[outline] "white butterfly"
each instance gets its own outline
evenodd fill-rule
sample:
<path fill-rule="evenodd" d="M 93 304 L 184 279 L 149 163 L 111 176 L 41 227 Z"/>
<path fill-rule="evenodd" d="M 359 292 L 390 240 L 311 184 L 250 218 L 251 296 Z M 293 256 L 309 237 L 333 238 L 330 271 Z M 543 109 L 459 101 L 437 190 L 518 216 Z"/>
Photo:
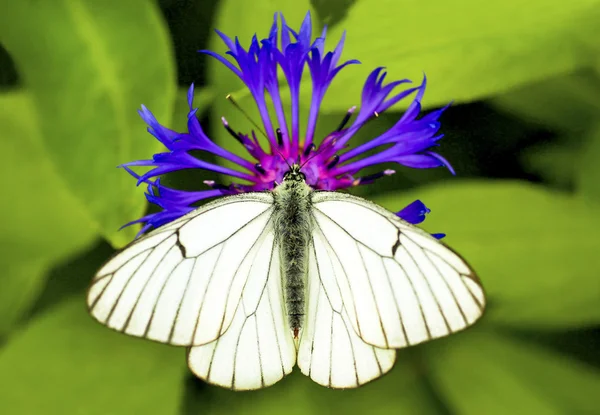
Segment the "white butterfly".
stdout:
<path fill-rule="evenodd" d="M 178 346 L 189 346 L 188 365 L 195 375 L 210 383 L 237 390 L 257 389 L 274 384 L 292 371 L 294 365 L 317 383 L 331 388 L 350 388 L 359 386 L 383 375 L 394 365 L 396 350 L 450 334 L 473 324 L 482 314 L 485 303 L 484 292 L 477 277 L 462 258 L 433 237 L 381 207 L 363 199 L 342 193 L 312 190 L 306 183 L 298 165 L 294 165 L 274 191 L 249 193 L 221 198 L 143 236 L 115 255 L 97 272 L 88 294 L 89 311 L 101 323 L 124 333 Z"/>

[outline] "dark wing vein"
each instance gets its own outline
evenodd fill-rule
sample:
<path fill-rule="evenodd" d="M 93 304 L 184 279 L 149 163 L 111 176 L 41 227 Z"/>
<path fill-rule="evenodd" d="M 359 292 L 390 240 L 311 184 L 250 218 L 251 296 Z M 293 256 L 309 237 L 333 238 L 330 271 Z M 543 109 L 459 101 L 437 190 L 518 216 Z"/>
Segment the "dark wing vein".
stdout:
<path fill-rule="evenodd" d="M 410 341 L 409 341 L 401 312 L 399 306 L 395 291 L 393 288 L 392 284 L 387 268 L 385 267 L 384 258 L 381 258 L 382 266 L 385 273 L 386 279 L 388 283 L 389 288 L 393 298 L 398 317 L 404 337 L 406 341 L 407 345 L 410 345 Z M 420 313 L 423 313 L 422 309 Z M 424 320 L 424 315 L 423 318 Z"/>
<path fill-rule="evenodd" d="M 263 239 L 260 246 L 264 243 L 264 235 L 270 232 L 269 227 L 271 220 L 269 220 L 266 224 L 263 230 L 249 248 L 240 262 L 240 266 L 244 262 L 250 253 L 254 248 L 259 240 Z M 225 302 L 226 306 L 229 301 L 230 296 L 231 292 L 231 288 L 239 271 L 239 268 L 234 274 L 229 284 L 229 288 L 227 291 L 227 296 Z M 242 288 L 242 294 L 244 291 L 244 289 L 248 281 L 248 278 L 252 270 L 254 262 L 253 262 L 250 267 L 246 276 L 246 280 Z M 226 312 L 224 312 L 220 326 L 218 331 L 221 332 L 226 316 Z M 239 300 L 234 311 L 234 315 L 239 305 L 242 300 L 243 295 L 241 295 Z M 252 259 L 256 259 L 256 257 L 260 251 L 260 247 L 258 248 Z M 261 299 L 266 285 L 266 280 L 261 293 Z"/>
<path fill-rule="evenodd" d="M 450 286 L 446 278 L 439 268 L 435 262 L 429 259 L 431 264 L 435 269 L 437 273 L 444 282 L 446 287 L 450 293 L 464 321 L 465 325 L 468 325 L 468 321 L 460 303 L 457 299 L 453 289 Z M 430 251 L 427 251 L 422 248 L 420 248 L 425 256 L 428 257 Z M 462 277 L 460 273 L 458 273 L 458 278 L 462 281 Z"/>
<path fill-rule="evenodd" d="M 443 319 L 447 329 L 450 334 L 452 331 L 447 320 L 447 318 L 440 304 L 439 300 L 436 295 L 431 286 L 429 279 L 425 274 L 418 264 L 413 255 L 407 248 L 404 248 L 407 253 L 415 266 L 418 270 L 420 275 L 425 282 L 431 295 L 434 300 Z"/>
<path fill-rule="evenodd" d="M 341 266 L 344 276 L 350 287 L 352 287 L 346 271 L 344 265 L 336 251 L 332 246 L 329 240 L 325 234 L 319 229 L 319 235 L 323 243 L 328 245 Z M 361 327 L 357 317 L 356 321 L 357 325 L 357 329 L 359 336 L 362 336 Z M 355 315 L 357 316 L 356 301 L 354 301 L 354 294 L 352 293 L 352 289 L 350 289 L 353 297 L 353 306 Z M 336 278 L 334 278 L 339 291 L 342 292 L 340 288 L 339 283 Z M 344 309 L 346 306 L 343 297 L 341 295 L 341 299 Z M 331 302 L 327 296 L 327 292 L 324 288 L 323 290 L 331 306 Z M 319 278 L 322 286 L 324 287 L 320 275 Z M 331 265 L 335 275 L 335 269 L 333 266 L 333 262 Z M 335 311 L 332 305 L 332 309 L 335 313 Z M 315 252 L 315 258 L 316 256 L 316 250 Z"/>
<path fill-rule="evenodd" d="M 371 279 L 362 253 L 359 246 L 359 244 L 355 239 L 355 243 L 364 269 L 367 276 L 367 280 L 369 284 L 370 292 L 377 310 L 377 314 L 381 330 L 386 344 L 386 348 L 389 348 L 389 344 L 387 334 L 383 322 L 381 318 L 381 313 L 377 299 L 376 299 Z"/>
<path fill-rule="evenodd" d="M 181 308 L 183 303 L 192 278 L 193 272 L 197 264 L 197 258 L 195 258 L 194 263 L 191 268 L 191 272 L 188 275 L 185 288 L 184 287 L 183 293 L 178 305 L 169 336 L 167 341 L 172 342 L 173 337 L 175 328 L 179 320 L 179 316 Z M 193 341 L 193 336 L 192 339 Z"/>

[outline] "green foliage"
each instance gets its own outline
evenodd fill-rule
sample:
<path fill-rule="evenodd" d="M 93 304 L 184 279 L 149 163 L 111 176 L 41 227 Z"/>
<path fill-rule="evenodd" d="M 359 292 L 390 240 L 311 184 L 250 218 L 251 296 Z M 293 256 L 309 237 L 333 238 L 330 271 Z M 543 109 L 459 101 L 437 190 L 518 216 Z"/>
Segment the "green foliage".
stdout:
<path fill-rule="evenodd" d="M 31 322 L 27 328 L 13 337 L 11 341 L 0 353 L 0 373 L 4 374 L 0 380 L 0 413 L 39 414 L 70 414 L 83 413 L 91 415 L 146 413 L 166 414 L 176 414 L 180 395 L 179 389 L 185 361 L 184 350 L 145 341 L 124 341 L 122 334 L 113 332 L 89 319 L 82 296 L 76 296 L 52 309 L 46 314 Z"/>
<path fill-rule="evenodd" d="M 547 181 L 559 188 L 568 189 L 573 187 L 578 175 L 578 158 L 581 152 L 581 145 L 572 139 L 560 144 L 543 144 L 530 148 L 524 152 L 521 158 L 527 171 L 542 176 Z"/>
<path fill-rule="evenodd" d="M 600 124 L 596 124 L 584 137 L 584 143 L 582 147 L 582 154 L 581 165 L 578 172 L 577 179 L 578 189 L 586 201 L 591 202 L 596 205 L 600 205 L 600 162 Z"/>
<path fill-rule="evenodd" d="M 560 77 L 531 83 L 492 98 L 490 101 L 495 107 L 538 124 L 554 128 L 562 132 L 582 132 L 589 128 L 597 119 L 600 106 L 598 99 L 600 92 L 600 81 L 594 72 L 586 70 Z"/>
<path fill-rule="evenodd" d="M 5 179 L 2 190 L 4 202 L 0 204 L 0 214 L 2 225 L 0 236 L 2 274 L 0 278 L 0 336 L 6 333 L 35 300 L 43 286 L 47 269 L 74 252 L 82 250 L 97 234 L 79 203 L 46 155 L 35 118 L 32 114 L 31 98 L 26 93 L 7 93 L 0 95 L 0 150 L 4 160 L 0 164 L 0 176 Z M 39 202 L 43 202 L 43 214 Z"/>
<path fill-rule="evenodd" d="M 62 2 L 5 2 L 0 11 L 0 34 L 2 42 L 11 54 L 24 80 L 33 105 L 31 113 L 38 121 L 46 154 L 73 195 L 77 198 L 96 229 L 116 246 L 122 246 L 135 235 L 134 227 L 118 233 L 119 226 L 143 213 L 144 200 L 140 192 L 132 192 L 132 179 L 115 167 L 127 161 L 145 158 L 161 146 L 148 138 L 143 124 L 135 110 L 143 103 L 150 107 L 160 119 L 167 121 L 171 114 L 175 91 L 173 61 L 167 34 L 158 10 L 152 3 L 143 0 L 98 2 L 87 0 L 75 0 Z"/>
<path fill-rule="evenodd" d="M 426 94 L 425 106 L 444 105 L 451 101 L 458 103 L 489 97 L 519 85 L 566 73 L 582 67 L 593 65 L 598 52 L 598 22 L 600 11 L 598 0 L 583 0 L 570 2 L 538 0 L 523 2 L 516 0 L 485 2 L 470 0 L 430 1 L 426 4 L 394 0 L 379 0 L 376 6 L 367 1 L 358 1 L 349 11 L 347 17 L 329 32 L 330 41 L 337 41 L 344 30 L 349 29 L 344 56 L 359 57 L 362 65 L 344 70 L 334 84 L 324 107 L 328 111 L 345 110 L 349 102 L 357 102 L 362 84 L 356 80 L 363 80 L 375 66 L 385 66 L 393 79 L 405 77 L 419 83 L 424 71 L 429 78 L 431 87 Z"/>
<path fill-rule="evenodd" d="M 598 0 L 519 2 L 515 0 L 484 2 L 461 0 L 428 2 L 347 0 L 277 2 L 273 0 L 211 0 L 201 18 L 180 11 L 204 11 L 204 3 L 74 0 L 54 2 L 0 0 L 0 44 L 9 52 L 0 54 L 0 82 L 14 82 L 0 88 L 0 174 L 3 179 L 0 217 L 0 414 L 321 414 L 350 413 L 391 414 L 598 413 L 600 378 L 597 362 L 584 349 L 596 351 L 600 321 L 597 240 L 600 229 L 600 104 Z M 389 80 L 407 77 L 419 82 L 424 70 L 429 80 L 424 107 L 486 99 L 489 106 L 457 106 L 444 115 L 441 128 L 447 135 L 441 150 L 459 170 L 459 178 L 442 171 L 403 171 L 364 190 L 372 199 L 394 211 L 419 198 L 432 210 L 423 226 L 427 231 L 448 233 L 445 241 L 474 265 L 490 298 L 486 315 L 474 328 L 447 338 L 399 351 L 396 366 L 387 376 L 357 390 L 333 391 L 316 385 L 297 371 L 278 384 L 261 392 L 237 393 L 195 381 L 185 367 L 185 350 L 120 335 L 94 322 L 85 312 L 85 286 L 112 249 L 131 240 L 136 229 L 117 230 L 121 225 L 142 215 L 146 205 L 140 188 L 117 164 L 150 157 L 162 147 L 147 132 L 136 111 L 144 103 L 164 126 L 187 131 L 187 84 L 175 85 L 175 67 L 186 74 L 195 58 L 208 73 L 197 75 L 195 101 L 205 129 L 221 145 L 243 156 L 242 148 L 223 129 L 219 118 L 224 115 L 234 129 L 246 133 L 255 127 L 224 98 L 230 92 L 251 118 L 261 122 L 251 98 L 238 79 L 215 60 L 195 53 L 199 49 L 225 50 L 216 34 L 196 46 L 185 33 L 204 21 L 248 45 L 251 34 L 266 35 L 276 11 L 284 12 L 287 22 L 296 28 L 309 9 L 317 27 L 329 22 L 329 46 L 348 30 L 344 59 L 359 58 L 363 64 L 344 69 L 327 94 L 318 127 L 319 138 L 336 127 L 348 107 L 359 104 L 361 88 L 368 73 L 376 66 L 386 65 Z M 401 114 L 389 112 L 364 128 L 356 142 L 380 134 Z M 487 165 L 506 149 L 514 150 L 506 170 L 490 172 Z M 184 175 L 164 179 L 198 188 L 199 176 Z M 302 97 L 304 118 L 311 89 L 306 75 Z M 527 182 L 526 173 L 537 175 L 538 183 Z M 289 102 L 289 91 L 283 90 L 282 99 Z M 18 77 L 10 75 L 14 63 Z"/>
<path fill-rule="evenodd" d="M 600 385 L 600 374 L 596 369 L 528 342 L 518 341 L 509 336 L 477 327 L 456 337 L 456 341 L 441 340 L 435 347 L 428 348 L 427 356 L 434 385 L 455 413 L 466 414 L 491 414 L 524 413 L 556 414 L 575 413 L 588 414 L 597 413 L 598 401 L 594 396 Z"/>

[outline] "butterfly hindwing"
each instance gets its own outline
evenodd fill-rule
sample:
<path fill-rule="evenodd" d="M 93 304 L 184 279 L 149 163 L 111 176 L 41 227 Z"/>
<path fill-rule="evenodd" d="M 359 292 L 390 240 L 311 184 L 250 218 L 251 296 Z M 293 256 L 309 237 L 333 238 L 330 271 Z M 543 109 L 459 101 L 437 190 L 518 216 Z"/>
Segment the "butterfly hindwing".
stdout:
<path fill-rule="evenodd" d="M 274 242 L 273 234 L 269 233 L 263 240 L 252 264 L 251 276 L 246 284 L 255 286 L 246 288 L 250 291 L 260 290 L 260 296 L 252 295 L 247 298 L 243 296 L 229 329 L 218 339 L 206 345 L 190 348 L 188 355 L 188 366 L 195 375 L 211 383 L 236 390 L 252 390 L 272 385 L 291 372 L 296 360 L 296 351 L 286 316 L 282 285 L 280 260 L 278 247 Z M 267 285 L 259 283 L 260 275 L 267 275 Z"/>
<path fill-rule="evenodd" d="M 351 388 L 359 386 L 381 376 L 391 369 L 394 363 L 396 351 L 378 348 L 364 342 L 356 333 L 340 296 L 329 296 L 327 292 L 332 292 L 331 286 L 336 285 L 336 268 L 319 239 L 316 235 L 310 247 L 309 256 L 307 313 L 299 344 L 298 365 L 302 372 L 321 385 L 333 388 Z M 330 287 L 328 291 L 325 287 Z"/>
<path fill-rule="evenodd" d="M 265 238 L 272 238 L 272 196 L 267 193 L 252 193 L 223 198 L 199 208 L 187 215 L 140 238 L 111 258 L 96 275 L 88 292 L 88 304 L 91 314 L 100 322 L 114 329 L 130 335 L 149 338 L 164 343 L 183 346 L 192 346 L 210 343 L 224 334 L 232 322 L 240 302 L 257 304 L 267 280 L 267 272 L 252 274 L 252 262 Z"/>
<path fill-rule="evenodd" d="M 382 348 L 400 348 L 447 335 L 463 329 L 472 324 L 481 316 L 485 303 L 484 293 L 477 277 L 463 259 L 442 243 L 423 231 L 403 221 L 394 214 L 377 205 L 360 198 L 345 194 L 329 192 L 314 192 L 312 200 L 316 244 L 322 244 L 325 248 L 315 251 L 318 264 L 331 259 L 335 281 L 323 284 L 327 297 L 338 303 L 342 303 L 352 327 L 360 338 L 371 345 Z"/>

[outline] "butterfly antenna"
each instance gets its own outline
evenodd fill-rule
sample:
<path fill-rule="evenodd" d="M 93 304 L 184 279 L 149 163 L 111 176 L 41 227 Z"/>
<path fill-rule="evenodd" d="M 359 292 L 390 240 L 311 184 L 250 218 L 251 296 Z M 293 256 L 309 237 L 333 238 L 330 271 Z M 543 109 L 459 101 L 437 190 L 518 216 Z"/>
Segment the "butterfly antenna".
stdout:
<path fill-rule="evenodd" d="M 338 133 L 342 131 L 349 121 L 356 109 L 356 106 L 352 106 L 346 113 L 338 127 L 338 128 L 334 131 Z M 307 163 L 315 157 L 321 153 L 326 147 L 322 147 L 315 152 L 314 152 L 312 156 L 305 160 L 300 167 L 301 168 Z M 313 149 L 314 151 L 316 145 L 312 144 L 304 150 L 304 155 L 307 156 Z M 336 154 L 332 160 L 328 167 L 331 168 L 339 161 L 339 156 Z M 375 111 L 374 112 L 375 117 L 379 118 L 379 114 Z M 331 145 L 335 145 L 335 139 L 329 144 Z"/>
<path fill-rule="evenodd" d="M 301 164 L 300 167 L 301 168 L 305 165 L 311 160 L 317 156 L 328 147 L 322 147 L 318 149 L 314 152 L 314 153 Z M 315 149 L 315 148 L 314 144 L 310 144 L 312 145 L 307 148 L 307 151 L 305 151 L 305 156 L 310 149 Z M 335 144 L 335 139 L 334 141 L 330 144 Z"/>
<path fill-rule="evenodd" d="M 268 139 L 267 135 L 266 134 L 260 126 L 253 120 L 251 118 L 244 109 L 242 109 L 240 105 L 234 99 L 231 94 L 226 95 L 226 99 L 236 107 L 246 118 L 264 137 Z"/>
<path fill-rule="evenodd" d="M 304 165 L 305 165 L 311 160 L 319 154 L 319 151 L 315 152 L 312 156 L 307 159 L 301 164 L 299 168 L 301 169 Z"/>
<path fill-rule="evenodd" d="M 292 167 L 287 160 L 285 156 L 281 153 L 277 147 L 273 147 L 273 148 L 286 164 L 289 168 L 291 171 Z"/>

